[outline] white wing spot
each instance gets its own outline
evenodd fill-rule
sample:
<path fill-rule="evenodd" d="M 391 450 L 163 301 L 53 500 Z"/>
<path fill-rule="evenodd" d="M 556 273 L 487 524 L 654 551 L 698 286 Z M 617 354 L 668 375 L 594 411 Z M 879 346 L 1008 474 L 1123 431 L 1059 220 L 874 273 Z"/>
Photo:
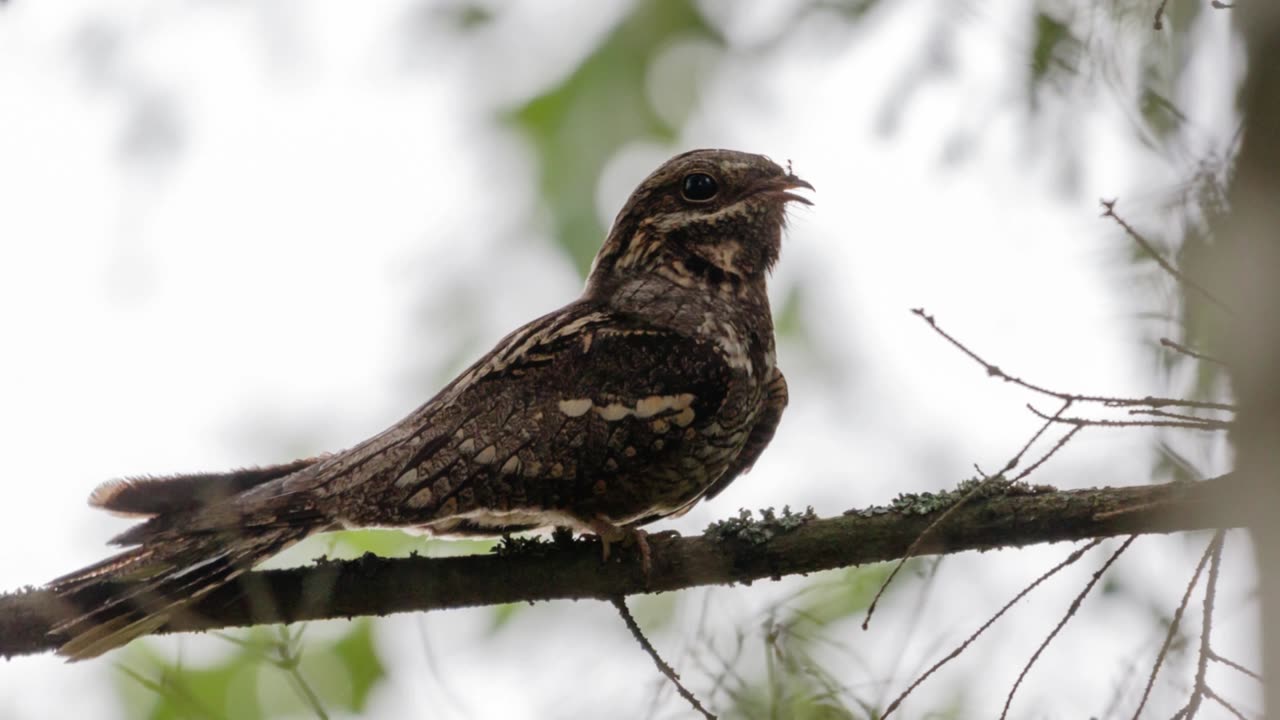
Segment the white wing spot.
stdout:
<path fill-rule="evenodd" d="M 600 417 L 606 421 L 616 421 L 631 415 L 634 411 L 619 403 L 612 403 L 606 406 L 594 408 Z"/>
<path fill-rule="evenodd" d="M 429 488 L 425 488 L 412 495 L 406 502 L 407 506 L 418 508 L 431 504 L 433 497 L 433 491 Z"/>
<path fill-rule="evenodd" d="M 635 414 L 638 418 L 645 419 L 653 416 L 669 408 L 671 399 L 669 396 L 650 396 L 637 402 Z"/>
<path fill-rule="evenodd" d="M 682 410 L 689 407 L 694 399 L 694 395 L 686 393 L 676 395 L 650 396 L 637 402 L 635 412 L 636 418 L 646 419 L 668 410 Z"/>
<path fill-rule="evenodd" d="M 516 474 L 520 469 L 521 463 L 518 457 L 513 455 L 502 466 L 500 471 L 504 474 Z"/>
<path fill-rule="evenodd" d="M 592 402 L 590 398 L 576 398 L 578 399 L 563 400 L 559 402 L 558 406 L 562 413 L 570 417 L 578 417 L 583 415 L 590 410 L 592 406 Z"/>
<path fill-rule="evenodd" d="M 471 438 L 467 438 L 458 446 L 458 452 L 464 454 L 470 453 L 474 451 L 474 440 Z"/>
<path fill-rule="evenodd" d="M 405 487 L 413 485 L 418 481 L 418 471 L 416 467 L 410 469 L 404 473 L 394 482 L 397 487 Z"/>
<path fill-rule="evenodd" d="M 477 464 L 490 464 L 494 462 L 496 458 L 496 449 L 494 445 L 489 445 L 477 454 L 473 459 Z"/>

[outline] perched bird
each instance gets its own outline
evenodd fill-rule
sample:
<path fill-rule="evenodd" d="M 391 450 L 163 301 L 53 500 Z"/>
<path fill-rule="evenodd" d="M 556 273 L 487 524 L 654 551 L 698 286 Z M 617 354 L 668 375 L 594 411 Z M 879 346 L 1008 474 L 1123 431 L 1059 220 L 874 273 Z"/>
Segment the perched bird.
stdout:
<path fill-rule="evenodd" d="M 159 628 L 194 601 L 314 532 L 366 526 L 417 528 L 444 535 L 494 535 L 556 526 L 594 533 L 607 544 L 634 536 L 646 553 L 639 525 L 684 513 L 700 499 L 713 497 L 752 466 L 771 440 L 788 399 L 786 381 L 775 364 L 775 341 L 765 279 L 778 259 L 787 203 L 809 201 L 791 191 L 812 186 L 763 156 L 727 150 L 694 150 L 670 159 L 642 182 L 622 208 L 591 270 L 581 298 L 512 332 L 431 399 L 386 431 L 345 451 L 276 466 L 210 474 L 131 478 L 107 482 L 91 494 L 92 506 L 146 519 L 111 540 L 132 549 L 53 581 L 47 586 L 73 610 L 52 632 L 67 639 L 58 652 L 76 660 L 95 656 Z"/>

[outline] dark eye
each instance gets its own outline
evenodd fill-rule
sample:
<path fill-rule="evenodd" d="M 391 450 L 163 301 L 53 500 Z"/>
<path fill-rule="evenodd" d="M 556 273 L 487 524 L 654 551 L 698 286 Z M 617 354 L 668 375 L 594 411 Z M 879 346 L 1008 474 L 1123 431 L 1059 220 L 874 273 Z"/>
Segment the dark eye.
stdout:
<path fill-rule="evenodd" d="M 713 198 L 718 192 L 718 184 L 712 176 L 704 173 L 692 173 L 684 177 L 682 187 L 682 195 L 687 200 L 695 202 L 704 202 Z"/>

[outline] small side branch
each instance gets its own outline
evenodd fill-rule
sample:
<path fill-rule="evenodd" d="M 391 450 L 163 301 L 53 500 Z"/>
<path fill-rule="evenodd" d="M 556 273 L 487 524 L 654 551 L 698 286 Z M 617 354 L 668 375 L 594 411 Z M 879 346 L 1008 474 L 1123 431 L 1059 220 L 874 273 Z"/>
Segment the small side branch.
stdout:
<path fill-rule="evenodd" d="M 1014 696 L 1027 674 L 1037 661 L 1047 647 L 1071 618 L 1075 616 L 1084 599 L 1089 595 L 1093 588 L 1111 566 L 1128 548 L 1138 536 L 1130 535 L 1121 545 L 1104 563 L 1102 567 L 1094 573 L 1091 579 L 1075 598 L 1062 618 L 1037 649 L 1024 667 L 1010 690 L 999 720 L 1006 718 Z"/>
<path fill-rule="evenodd" d="M 1117 200 L 1100 200 L 1103 210 L 1102 216 L 1113 220 L 1146 252 L 1151 256 L 1164 271 L 1188 288 L 1198 293 L 1211 303 L 1227 314 L 1234 316 L 1234 311 L 1206 288 L 1184 274 L 1163 257 L 1147 239 L 1114 211 Z"/>
<path fill-rule="evenodd" d="M 1220 359 L 1194 350 L 1172 340 L 1166 337 L 1162 337 L 1159 341 L 1162 346 L 1195 359 L 1215 364 L 1225 368 L 1229 368 L 1226 362 Z"/>
<path fill-rule="evenodd" d="M 929 677 L 946 664 L 957 657 L 1009 610 L 1041 584 L 1065 568 L 1075 563 L 1087 552 L 1103 542 L 1105 538 L 1098 538 L 1075 550 L 1064 560 L 1037 578 L 1025 587 L 998 611 L 989 618 L 982 626 L 948 654 L 929 668 L 886 707 L 880 720 L 886 720 L 901 704 L 907 697 Z"/>
<path fill-rule="evenodd" d="M 1091 403 L 1113 408 L 1130 407 L 1162 408 L 1173 407 L 1234 412 L 1237 407 L 1227 403 L 1150 396 L 1139 398 L 1061 392 L 1031 382 L 1006 372 L 998 366 L 989 362 L 941 327 L 933 316 L 922 308 L 915 308 L 910 311 L 921 318 L 940 336 L 964 354 L 983 367 L 989 376 L 1014 384 L 1027 390 L 1065 402 L 1085 404 Z"/>
<path fill-rule="evenodd" d="M 1158 653 L 1140 701 L 1133 715 L 1134 720 L 1138 720 L 1150 696 L 1157 676 L 1177 635 L 1181 620 L 1189 603 L 1191 595 L 1215 547 L 1218 547 L 1220 531 L 1211 541 L 1202 555 L 1188 584 L 1180 603 L 1174 613 L 1163 643 Z"/>
<path fill-rule="evenodd" d="M 1081 428 L 1076 427 L 1066 434 L 1046 453 L 1029 467 L 1011 478 L 1006 478 L 1004 474 L 1016 468 L 1025 454 L 1062 413 L 1071 406 L 1072 402 L 1068 399 L 1052 418 L 1048 418 L 1015 455 L 1008 460 L 998 475 L 986 478 L 983 482 L 976 485 L 938 516 L 917 538 L 898 561 L 893 569 L 882 583 L 868 606 L 862 625 L 862 630 L 867 630 L 880 600 L 907 561 L 914 557 L 929 535 L 945 523 L 957 512 L 973 499 L 981 494 L 989 494 L 1002 491 L 1025 478 L 1060 450 Z"/>
<path fill-rule="evenodd" d="M 660 672 L 671 681 L 681 696 L 686 699 L 695 710 L 709 720 L 715 720 L 716 716 L 706 709 L 694 694 L 683 685 L 679 676 L 671 666 L 666 663 L 645 635 L 626 604 L 625 597 L 616 597 L 610 600 L 619 613 L 631 634 L 641 647 L 651 658 Z"/>

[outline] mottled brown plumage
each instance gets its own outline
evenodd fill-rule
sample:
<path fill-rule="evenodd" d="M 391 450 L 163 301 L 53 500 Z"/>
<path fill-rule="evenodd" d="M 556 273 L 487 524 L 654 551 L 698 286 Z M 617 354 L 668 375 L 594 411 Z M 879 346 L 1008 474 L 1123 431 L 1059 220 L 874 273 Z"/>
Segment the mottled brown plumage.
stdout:
<path fill-rule="evenodd" d="M 697 150 L 674 157 L 643 181 L 620 212 L 578 300 L 513 332 L 424 405 L 388 430 L 346 451 L 274 467 L 215 474 L 111 481 L 93 493 L 94 506 L 148 518 L 112 540 L 135 548 L 49 584 L 77 613 L 53 631 L 69 639 L 59 651 L 73 658 L 92 657 L 157 628 L 196 599 L 313 532 L 345 527 L 382 526 L 423 528 L 438 534 L 486 535 L 563 525 L 616 540 L 642 524 L 684 512 L 701 498 L 713 496 L 751 467 L 771 439 L 787 401 L 786 381 L 775 365 L 773 326 L 766 293 L 766 275 L 777 260 L 788 201 L 809 202 L 789 191 L 811 186 L 764 157 L 726 150 Z"/>

